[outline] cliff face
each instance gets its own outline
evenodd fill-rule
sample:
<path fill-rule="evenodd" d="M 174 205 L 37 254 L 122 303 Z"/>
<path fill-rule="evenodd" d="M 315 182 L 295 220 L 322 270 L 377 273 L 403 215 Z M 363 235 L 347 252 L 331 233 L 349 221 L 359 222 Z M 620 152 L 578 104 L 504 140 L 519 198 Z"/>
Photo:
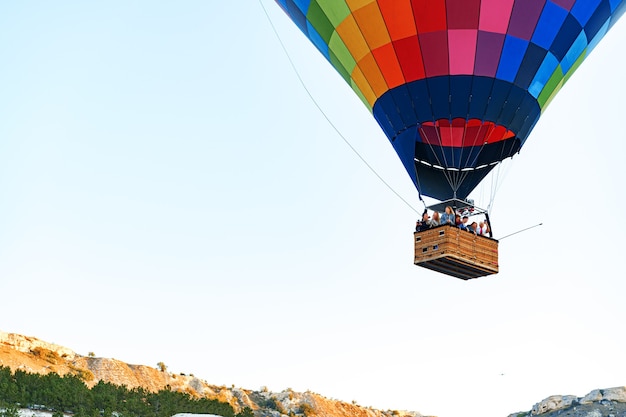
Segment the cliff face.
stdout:
<path fill-rule="evenodd" d="M 141 387 L 154 392 L 166 388 L 187 393 L 193 396 L 210 398 L 230 403 L 237 413 L 245 407 L 251 408 L 258 417 L 277 417 L 291 414 L 311 416 L 336 417 L 422 417 L 421 413 L 402 411 L 382 411 L 328 399 L 312 392 L 298 393 L 288 390 L 278 393 L 274 393 L 266 390 L 258 391 L 211 385 L 205 381 L 190 375 L 182 375 L 172 374 L 146 365 L 131 365 L 115 359 L 101 358 L 80 355 L 65 347 L 45 342 L 35 338 L 0 331 L 0 366 L 5 366 L 15 370 L 44 374 L 54 372 L 60 375 L 73 374 L 81 377 L 89 387 L 103 381 L 130 388 Z"/>

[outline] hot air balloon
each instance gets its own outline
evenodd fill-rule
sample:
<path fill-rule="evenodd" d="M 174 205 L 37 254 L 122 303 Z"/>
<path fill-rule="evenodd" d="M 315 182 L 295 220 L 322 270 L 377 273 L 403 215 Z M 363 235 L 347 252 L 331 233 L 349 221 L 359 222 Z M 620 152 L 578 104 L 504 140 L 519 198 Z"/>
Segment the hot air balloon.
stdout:
<path fill-rule="evenodd" d="M 469 195 L 496 165 L 519 152 L 542 113 L 556 94 L 626 9 L 626 0 L 275 0 L 291 19 L 346 81 L 371 112 L 388 138 L 420 194 L 454 206 L 458 211 L 469 207 L 466 201 Z M 469 275 L 497 273 L 497 246 L 496 261 L 492 268 Z M 416 241 L 416 264 L 430 267 L 417 259 L 418 246 Z M 440 271 L 456 276 L 464 273 Z"/>

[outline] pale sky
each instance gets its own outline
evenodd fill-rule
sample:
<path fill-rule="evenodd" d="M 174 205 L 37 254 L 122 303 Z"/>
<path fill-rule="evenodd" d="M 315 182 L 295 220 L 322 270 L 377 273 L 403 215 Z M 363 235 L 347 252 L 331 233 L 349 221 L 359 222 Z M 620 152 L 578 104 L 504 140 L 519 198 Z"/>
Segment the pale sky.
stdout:
<path fill-rule="evenodd" d="M 466 282 L 413 266 L 412 234 L 417 214 L 380 182 L 346 145 L 303 89 L 258 1 L 222 2 L 218 0 L 63 2 L 21 0 L 0 2 L 0 295 L 0 329 L 64 345 L 78 352 L 154 366 L 162 360 L 172 372 L 192 373 L 210 383 L 254 389 L 310 391 L 332 398 L 381 409 L 405 409 L 442 417 L 508 416 L 554 394 L 584 395 L 593 389 L 626 385 L 624 318 L 626 311 L 620 207 L 624 207 L 624 120 L 626 23 L 620 20 L 548 107 L 522 151 L 504 171 L 491 215 L 496 238 L 542 222 L 540 227 L 500 240 L 500 274 Z M 421 211 L 417 193 L 388 141 L 363 104 L 272 0 L 262 0 L 306 85 L 329 119 L 396 192 Z M 479 202 L 487 187 L 474 195 Z"/>

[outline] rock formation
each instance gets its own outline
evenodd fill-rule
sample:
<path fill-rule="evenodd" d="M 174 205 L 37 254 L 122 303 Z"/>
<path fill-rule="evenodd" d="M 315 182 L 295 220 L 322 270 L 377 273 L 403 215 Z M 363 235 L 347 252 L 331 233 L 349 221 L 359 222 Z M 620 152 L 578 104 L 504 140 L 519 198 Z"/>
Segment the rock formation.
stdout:
<path fill-rule="evenodd" d="M 626 387 L 614 387 L 616 388 L 598 389 L 592 391 L 583 397 L 578 397 L 571 395 L 553 395 L 535 404 L 529 412 L 521 412 L 510 414 L 509 417 L 520 417 L 531 416 L 554 417 L 558 416 L 567 417 L 626 417 Z"/>

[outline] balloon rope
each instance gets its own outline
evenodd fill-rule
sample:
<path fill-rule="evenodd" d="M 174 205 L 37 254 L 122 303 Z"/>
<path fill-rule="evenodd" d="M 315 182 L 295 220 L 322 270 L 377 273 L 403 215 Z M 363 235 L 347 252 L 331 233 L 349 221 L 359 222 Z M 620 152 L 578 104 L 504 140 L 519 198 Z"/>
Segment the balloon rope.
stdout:
<path fill-rule="evenodd" d="M 502 165 L 501 161 L 492 171 L 490 174 L 490 185 L 489 202 L 487 208 L 487 212 L 491 212 L 493 205 L 495 201 L 495 193 L 497 189 L 497 184 L 500 172 Z"/>
<path fill-rule="evenodd" d="M 417 168 L 416 164 L 419 163 L 414 159 L 413 163 L 413 167 L 415 171 L 416 187 L 417 185 L 418 196 L 420 201 L 423 205 L 425 211 L 427 208 L 426 203 L 423 198 L 421 192 L 421 186 L 418 174 L 417 173 Z"/>
<path fill-rule="evenodd" d="M 427 138 L 427 143 L 430 149 L 436 160 L 438 165 L 442 167 L 442 173 L 448 184 L 455 194 L 458 188 L 453 181 L 453 174 L 444 167 L 447 166 L 445 152 L 441 152 L 444 159 L 444 162 L 441 161 L 431 142 L 431 141 L 421 125 L 419 128 L 419 133 L 425 138 Z M 436 132 L 437 138 L 439 142 L 440 147 L 442 147 L 442 141 L 437 123 L 433 118 L 433 126 L 435 127 L 434 131 Z"/>
<path fill-rule="evenodd" d="M 518 234 L 531 229 L 538 227 L 543 225 L 543 223 L 538 223 L 540 224 L 533 225 L 520 230 L 513 233 L 511 233 L 505 236 L 498 239 L 500 241 L 511 236 Z"/>
<path fill-rule="evenodd" d="M 310 91 L 307 87 L 292 59 L 272 21 L 262 1 L 263 0 L 258 0 L 271 26 L 273 31 L 300 83 L 311 100 L 324 117 L 329 124 L 344 142 L 354 153 L 379 180 L 394 194 L 412 210 L 418 214 L 422 214 L 416 209 L 385 181 L 376 171 L 353 146 L 330 119 L 315 99 Z"/>

